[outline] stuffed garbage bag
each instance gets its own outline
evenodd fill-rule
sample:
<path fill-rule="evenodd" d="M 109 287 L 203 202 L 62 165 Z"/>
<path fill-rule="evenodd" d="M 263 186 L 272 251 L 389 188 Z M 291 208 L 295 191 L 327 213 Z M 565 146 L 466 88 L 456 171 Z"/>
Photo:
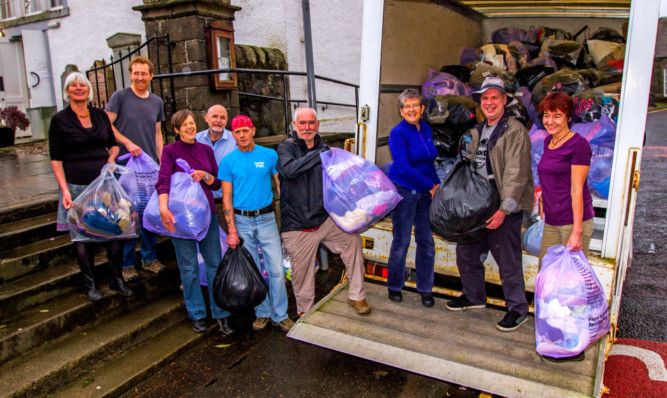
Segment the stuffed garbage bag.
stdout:
<path fill-rule="evenodd" d="M 323 200 L 325 208 L 335 223 L 345 232 L 354 233 L 380 220 L 390 212 L 402 198 L 398 193 L 394 185 L 384 173 L 373 163 L 361 157 L 340 149 L 332 149 L 320 154 L 323 171 Z"/>
<path fill-rule="evenodd" d="M 134 178 L 137 188 L 136 194 L 132 199 L 140 214 L 142 214 L 150 198 L 155 190 L 155 186 L 158 180 L 159 166 L 151 157 L 143 152 L 138 156 L 134 156 L 127 154 L 119 157 L 118 160 L 121 161 L 129 158 L 125 166 L 134 171 Z M 122 176 L 119 180 L 122 186 L 126 177 Z"/>
<path fill-rule="evenodd" d="M 99 177 L 92 181 L 80 195 L 74 200 L 73 205 L 68 212 L 68 224 L 72 241 L 80 241 L 82 242 L 137 238 L 140 226 L 140 218 L 136 208 L 133 204 L 130 197 L 115 177 L 115 173 L 122 175 L 133 174 L 132 170 L 115 164 L 106 164 L 102 169 Z"/>
<path fill-rule="evenodd" d="M 472 95 L 472 88 L 451 74 L 430 69 L 429 72 L 429 77 L 422 87 L 422 95 L 426 101 L 438 95 L 455 95 L 468 96 Z"/>
<path fill-rule="evenodd" d="M 429 219 L 432 230 L 446 240 L 460 244 L 465 244 L 478 242 L 488 235 L 492 231 L 486 228 L 486 221 L 498 210 L 500 200 L 498 191 L 487 178 L 475 172 L 470 160 L 464 157 L 456 162 L 444 181 L 440 184 L 433 198 L 429 212 Z"/>
<path fill-rule="evenodd" d="M 176 220 L 174 224 L 175 232 L 171 233 L 163 225 L 160 217 L 159 196 L 157 190 L 153 193 L 146 207 L 143 217 L 143 226 L 148 230 L 158 234 L 175 238 L 202 240 L 207 233 L 211 218 L 211 212 L 208 200 L 200 184 L 190 177 L 190 173 L 193 171 L 183 159 L 175 160 L 185 172 L 176 172 L 171 177 L 168 207 Z"/>
<path fill-rule="evenodd" d="M 219 266 L 212 286 L 214 300 L 219 307 L 232 312 L 256 307 L 265 300 L 267 292 L 267 288 L 260 272 L 251 255 L 244 246 L 242 240 L 236 248 L 228 248 Z"/>
<path fill-rule="evenodd" d="M 572 252 L 561 244 L 549 248 L 542 262 L 542 267 L 537 276 L 535 284 L 535 318 L 536 350 L 541 355 L 557 358 L 564 358 L 578 355 L 608 332 L 610 328 L 608 306 L 604 291 L 593 269 L 581 251 Z"/>
<path fill-rule="evenodd" d="M 544 228 L 544 220 L 540 220 L 527 228 L 523 234 L 522 239 L 522 246 L 525 251 L 529 254 L 535 256 L 539 256 L 541 244 Z"/>

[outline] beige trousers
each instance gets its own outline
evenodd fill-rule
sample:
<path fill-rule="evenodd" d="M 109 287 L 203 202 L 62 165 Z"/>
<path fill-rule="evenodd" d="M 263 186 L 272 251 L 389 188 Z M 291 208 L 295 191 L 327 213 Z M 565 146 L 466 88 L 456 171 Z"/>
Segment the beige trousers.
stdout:
<path fill-rule="evenodd" d="M 348 234 L 342 230 L 328 217 L 317 230 L 309 232 L 297 231 L 283 232 L 282 236 L 291 262 L 292 271 L 291 272 L 293 289 L 297 305 L 297 310 L 299 314 L 307 312 L 314 305 L 315 289 L 315 271 L 314 264 L 318 248 L 320 243 L 324 244 L 333 253 L 340 254 L 341 258 L 347 269 L 347 277 L 350 281 L 348 298 L 357 301 L 365 299 L 364 276 L 365 270 L 362 251 L 362 241 L 359 234 Z"/>
<path fill-rule="evenodd" d="M 566 246 L 573 229 L 573 224 L 560 226 L 552 226 L 545 223 L 543 237 L 541 243 L 539 259 L 539 266 L 541 267 L 542 260 L 549 247 L 560 244 Z M 583 252 L 588 258 L 588 251 L 594 227 L 594 222 L 592 218 L 582 223 L 583 230 L 582 237 Z"/>

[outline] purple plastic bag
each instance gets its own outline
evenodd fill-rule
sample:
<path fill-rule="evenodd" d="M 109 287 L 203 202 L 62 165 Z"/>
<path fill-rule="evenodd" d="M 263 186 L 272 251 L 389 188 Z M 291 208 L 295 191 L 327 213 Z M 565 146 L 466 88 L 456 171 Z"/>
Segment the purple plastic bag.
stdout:
<path fill-rule="evenodd" d="M 531 156 L 532 160 L 531 163 L 534 181 L 534 186 L 536 187 L 540 186 L 538 173 L 537 172 L 537 166 L 540 161 L 543 154 L 544 148 L 544 139 L 550 134 L 545 130 L 539 128 L 538 124 L 534 124 L 529 132 L 530 137 L 532 146 L 531 152 Z"/>
<path fill-rule="evenodd" d="M 155 184 L 157 183 L 159 171 L 159 165 L 148 155 L 142 151 L 141 155 L 135 157 L 128 153 L 122 156 L 118 157 L 119 162 L 129 158 L 127 162 L 126 166 L 134 171 L 134 177 L 136 181 L 137 188 L 136 195 L 132 196 L 132 200 L 140 214 L 142 214 L 151 196 L 155 190 Z M 118 180 L 123 184 L 123 176 Z"/>
<path fill-rule="evenodd" d="M 422 87 L 422 95 L 426 101 L 427 101 L 436 96 L 447 95 L 471 96 L 473 91 L 471 87 L 467 85 L 451 74 L 430 69 L 429 72 L 429 77 Z"/>
<path fill-rule="evenodd" d="M 208 200 L 200 184 L 192 179 L 189 174 L 193 171 L 183 159 L 176 159 L 177 164 L 187 172 L 177 172 L 171 175 L 171 180 L 168 207 L 176 220 L 174 224 L 175 232 L 171 234 L 163 225 L 160 217 L 159 200 L 157 191 L 153 193 L 145 209 L 143 217 L 143 226 L 149 231 L 173 238 L 202 240 L 206 235 L 211 219 L 211 212 Z"/>
<path fill-rule="evenodd" d="M 613 161 L 613 150 L 605 147 L 599 147 L 595 145 L 591 145 L 591 147 L 593 154 L 587 180 L 588 187 L 591 193 L 602 199 L 608 199 L 611 172 Z"/>
<path fill-rule="evenodd" d="M 580 354 L 587 347 L 605 335 L 610 328 L 608 305 L 601 284 L 582 251 L 572 252 L 561 244 L 549 248 L 542 262 L 542 267 L 537 276 L 535 286 L 535 318 L 536 350 L 541 355 L 557 358 L 571 357 Z"/>
<path fill-rule="evenodd" d="M 204 260 L 198 246 L 197 248 L 197 255 L 199 271 L 199 278 L 201 286 L 208 286 L 207 279 L 206 268 Z M 228 235 L 219 226 L 219 232 L 221 248 L 221 255 L 224 256 L 228 248 L 226 241 Z"/>
<path fill-rule="evenodd" d="M 394 185 L 384 173 L 373 163 L 361 157 L 340 149 L 332 149 L 320 154 L 323 171 L 323 200 L 325 208 L 335 223 L 345 232 L 354 233 L 378 221 L 391 211 L 402 198 L 398 193 Z"/>

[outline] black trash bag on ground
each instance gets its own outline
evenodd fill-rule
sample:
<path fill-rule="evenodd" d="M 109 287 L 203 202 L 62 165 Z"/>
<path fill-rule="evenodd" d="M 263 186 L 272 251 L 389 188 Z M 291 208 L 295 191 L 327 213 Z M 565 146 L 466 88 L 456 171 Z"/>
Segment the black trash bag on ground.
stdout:
<path fill-rule="evenodd" d="M 228 248 L 219 266 L 212 286 L 214 300 L 219 307 L 231 312 L 252 308 L 260 304 L 265 300 L 267 292 L 266 286 L 264 280 L 248 250 L 243 247 L 242 239 L 240 243 L 235 249 Z"/>
<path fill-rule="evenodd" d="M 471 69 L 469 67 L 462 65 L 445 65 L 440 68 L 440 72 L 444 72 L 454 76 L 460 80 L 465 83 L 469 83 Z"/>
<path fill-rule="evenodd" d="M 533 66 L 525 67 L 517 72 L 515 76 L 518 81 L 520 86 L 524 86 L 529 88 L 531 91 L 537 83 L 545 77 L 556 72 L 556 71 L 552 66 L 548 65 L 535 65 Z"/>
<path fill-rule="evenodd" d="M 478 242 L 488 235 L 492 231 L 486 228 L 486 221 L 498 210 L 500 200 L 498 191 L 492 185 L 488 179 L 475 172 L 472 163 L 466 158 L 462 158 L 456 162 L 452 169 L 436 191 L 429 212 L 429 219 L 432 230 L 444 239 L 459 244 L 466 244 Z"/>
<path fill-rule="evenodd" d="M 567 40 L 556 40 L 548 39 L 543 41 L 541 49 L 543 55 L 548 56 L 557 64 L 560 69 L 567 67 L 575 69 L 576 68 L 583 68 L 585 59 L 587 53 L 583 45 L 579 42 Z"/>
<path fill-rule="evenodd" d="M 506 70 L 481 62 L 477 62 L 471 72 L 469 83 L 472 86 L 476 89 L 480 89 L 486 77 L 492 76 L 500 78 L 504 83 L 505 90 L 511 93 L 515 92 L 519 87 L 517 80 L 511 73 Z"/>
<path fill-rule="evenodd" d="M 561 70 L 542 79 L 534 88 L 532 92 L 532 101 L 537 106 L 546 96 L 549 92 L 554 91 L 561 92 L 572 96 L 585 90 L 589 89 L 583 76 L 576 71 L 567 68 Z"/>
<path fill-rule="evenodd" d="M 605 28 L 601 27 L 595 32 L 591 36 L 588 40 L 598 40 L 609 41 L 618 43 L 625 44 L 626 42 L 625 38 L 619 33 L 615 30 L 610 28 Z"/>

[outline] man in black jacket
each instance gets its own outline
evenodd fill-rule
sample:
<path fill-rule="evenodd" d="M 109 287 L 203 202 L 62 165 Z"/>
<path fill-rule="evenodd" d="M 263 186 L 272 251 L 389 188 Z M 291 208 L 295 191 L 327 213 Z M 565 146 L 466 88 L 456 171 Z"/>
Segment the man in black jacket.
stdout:
<path fill-rule="evenodd" d="M 318 134 L 319 124 L 315 110 L 311 108 L 298 108 L 295 113 L 293 123 L 294 130 L 289 137 L 277 147 L 278 159 L 277 169 L 279 173 L 280 184 L 281 232 L 292 266 L 292 282 L 297 304 L 297 312 L 301 316 L 313 306 L 315 286 L 315 270 L 313 266 L 319 244 L 323 243 L 329 250 L 340 255 L 347 269 L 347 276 L 350 281 L 348 303 L 358 314 L 368 314 L 372 310 L 365 299 L 364 278 L 364 267 L 361 237 L 357 234 L 349 234 L 341 230 L 331 219 L 324 208 L 323 197 L 322 171 L 320 153 L 329 149 Z"/>

